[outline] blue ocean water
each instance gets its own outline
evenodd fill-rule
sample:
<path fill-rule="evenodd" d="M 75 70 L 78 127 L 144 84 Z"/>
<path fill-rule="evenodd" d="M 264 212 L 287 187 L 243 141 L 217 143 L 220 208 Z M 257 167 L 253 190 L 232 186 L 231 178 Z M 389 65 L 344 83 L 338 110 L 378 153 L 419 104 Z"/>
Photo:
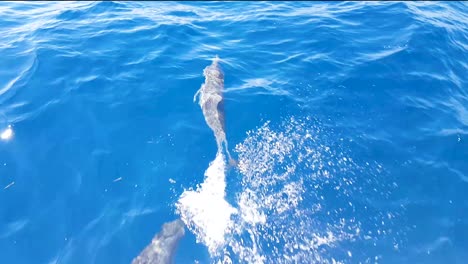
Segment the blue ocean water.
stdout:
<path fill-rule="evenodd" d="M 355 2 L 0 2 L 0 263 L 130 263 L 151 240 L 165 222 L 178 218 L 185 209 L 177 206 L 183 193 L 204 183 L 206 171 L 217 151 L 214 137 L 193 97 L 204 81 L 203 70 L 215 55 L 219 55 L 225 76 L 225 108 L 227 137 L 232 153 L 239 161 L 239 168 L 225 171 L 226 201 L 239 212 L 233 215 L 214 253 L 209 250 L 209 228 L 218 223 L 188 228 L 176 252 L 175 263 L 385 263 L 466 263 L 468 252 L 468 7 L 464 2 Z M 204 209 L 205 203 L 191 204 Z"/>

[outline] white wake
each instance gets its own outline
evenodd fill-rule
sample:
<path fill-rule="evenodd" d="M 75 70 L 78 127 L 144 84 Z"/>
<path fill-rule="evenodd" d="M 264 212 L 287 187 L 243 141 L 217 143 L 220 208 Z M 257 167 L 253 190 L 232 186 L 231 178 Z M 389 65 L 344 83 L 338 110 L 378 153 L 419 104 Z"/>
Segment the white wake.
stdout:
<path fill-rule="evenodd" d="M 236 213 L 236 209 L 231 206 L 225 199 L 225 187 L 226 189 L 225 175 L 226 165 L 224 156 L 219 150 L 215 159 L 210 164 L 208 168 L 205 172 L 205 181 L 195 190 L 186 190 L 181 196 L 176 206 L 178 212 L 189 229 L 197 236 L 197 240 L 205 244 L 208 248 L 211 254 L 216 254 L 217 249 L 223 246 L 225 242 L 225 234 L 229 231 L 232 226 L 231 215 Z"/>
<path fill-rule="evenodd" d="M 398 212 L 384 210 L 374 211 L 362 200 L 374 197 L 386 198 L 389 194 L 392 187 L 381 178 L 381 170 L 378 164 L 359 165 L 335 142 L 341 142 L 329 131 L 325 133 L 317 122 L 308 118 L 301 120 L 290 118 L 275 126 L 268 122 L 259 128 L 248 132 L 245 140 L 235 147 L 239 159 L 237 173 L 232 173 L 229 177 L 235 177 L 239 180 L 237 189 L 227 189 L 234 194 L 234 205 L 230 205 L 226 200 L 226 173 L 225 156 L 219 152 L 205 173 L 205 181 L 195 190 L 187 190 L 181 196 L 177 204 L 177 211 L 197 240 L 207 246 L 214 263 L 355 263 L 357 254 L 350 245 L 357 245 L 353 248 L 370 245 L 377 247 L 381 238 L 387 236 L 392 236 L 396 242 L 397 234 L 392 234 L 392 222 Z M 358 261 L 376 262 L 378 257 L 366 252 Z"/>

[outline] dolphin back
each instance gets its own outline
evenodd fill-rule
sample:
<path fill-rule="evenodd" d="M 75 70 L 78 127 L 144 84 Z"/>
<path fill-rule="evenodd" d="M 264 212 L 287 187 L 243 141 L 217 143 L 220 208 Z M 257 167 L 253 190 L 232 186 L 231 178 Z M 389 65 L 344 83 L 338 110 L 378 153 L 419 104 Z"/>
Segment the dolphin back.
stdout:
<path fill-rule="evenodd" d="M 170 264 L 173 260 L 173 256 L 179 241 L 185 234 L 184 224 L 182 220 L 178 219 L 171 222 L 165 223 L 162 227 L 161 231 L 153 238 L 151 242 L 132 262 L 132 264 Z"/>
<path fill-rule="evenodd" d="M 225 122 L 224 95 L 223 96 L 224 88 L 224 73 L 220 64 L 221 60 L 217 54 L 212 60 L 212 63 L 204 69 L 203 73 L 205 77 L 205 81 L 195 95 L 194 100 L 195 102 L 197 95 L 199 98 L 199 104 L 202 110 L 206 122 L 214 133 L 216 140 L 218 151 L 222 151 L 224 145 L 230 164 L 235 164 L 235 161 L 231 157 L 226 139 Z"/>

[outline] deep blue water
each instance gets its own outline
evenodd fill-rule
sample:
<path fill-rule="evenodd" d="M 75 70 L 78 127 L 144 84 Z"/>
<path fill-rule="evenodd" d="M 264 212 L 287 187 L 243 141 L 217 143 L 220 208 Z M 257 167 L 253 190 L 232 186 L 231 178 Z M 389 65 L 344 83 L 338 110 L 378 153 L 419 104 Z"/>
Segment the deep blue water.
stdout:
<path fill-rule="evenodd" d="M 254 189 L 250 202 L 265 212 L 267 223 L 244 227 L 239 234 L 227 234 L 225 248 L 233 263 L 248 262 L 238 249 L 257 248 L 258 263 L 295 263 L 291 256 L 297 255 L 299 263 L 466 263 L 468 255 L 468 5 L 464 2 L 270 2 L 81 2 L 1 2 L 0 7 L 0 152 L 0 263 L 129 263 L 148 244 L 164 223 L 178 217 L 175 205 L 184 190 L 193 189 L 204 180 L 204 172 L 217 153 L 214 137 L 193 97 L 204 80 L 203 70 L 215 55 L 220 55 L 225 75 L 225 105 L 227 137 L 233 154 L 249 166 L 245 171 L 229 170 L 226 175 L 226 201 L 240 209 L 240 197 Z M 209 253 L 205 243 L 196 243 L 197 231 L 187 229 L 175 256 L 175 263 L 209 263 L 223 258 Z M 293 181 L 301 184 L 299 193 L 281 189 Z M 293 171 L 282 178 L 274 178 L 288 169 Z M 326 242 L 318 243 L 316 237 L 329 237 Z M 8 138 L 8 124 L 14 135 Z"/>

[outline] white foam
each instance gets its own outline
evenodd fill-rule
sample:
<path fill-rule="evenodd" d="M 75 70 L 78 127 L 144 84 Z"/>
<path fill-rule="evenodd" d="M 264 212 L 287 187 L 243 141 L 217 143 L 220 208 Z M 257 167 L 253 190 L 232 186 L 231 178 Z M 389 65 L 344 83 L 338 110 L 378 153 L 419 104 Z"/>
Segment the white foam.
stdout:
<path fill-rule="evenodd" d="M 176 206 L 181 218 L 188 227 L 196 236 L 198 241 L 204 243 L 208 248 L 212 255 L 216 254 L 216 251 L 224 245 L 225 241 L 225 235 L 229 232 L 232 227 L 231 215 L 237 212 L 225 199 L 225 190 L 226 186 L 225 177 L 225 171 L 226 167 L 224 155 L 219 151 L 214 161 L 212 161 L 205 173 L 205 180 L 195 191 L 191 190 L 185 191 L 181 196 Z"/>
<path fill-rule="evenodd" d="M 268 122 L 261 127 L 247 133 L 247 138 L 236 146 L 239 163 L 239 172 L 242 176 L 241 187 L 236 201 L 239 213 L 235 221 L 235 227 L 227 243 L 234 254 L 237 262 L 248 263 L 343 263 L 353 256 L 350 250 L 345 256 L 334 255 L 341 250 L 349 251 L 345 248 L 338 249 L 343 241 L 350 242 L 362 238 L 361 231 L 363 227 L 360 221 L 354 218 L 354 199 L 361 194 L 362 183 L 356 187 L 357 173 L 361 170 L 352 158 L 343 153 L 342 147 L 336 145 L 333 134 L 326 134 L 316 121 L 306 118 L 302 120 L 291 118 L 274 127 Z M 370 215 L 363 221 L 372 221 L 376 227 L 382 227 L 383 223 L 377 222 L 381 215 Z M 365 172 L 367 181 L 376 183 L 372 170 Z M 328 200 L 336 200 L 336 194 L 343 198 L 343 206 L 338 206 Z M 365 169 L 371 169 L 368 164 Z"/>
<path fill-rule="evenodd" d="M 345 155 L 340 147 L 332 144 L 334 139 L 333 135 L 323 135 L 323 129 L 308 118 L 299 121 L 292 118 L 275 127 L 268 122 L 256 130 L 247 132 L 247 138 L 236 146 L 238 157 L 238 172 L 241 177 L 240 188 L 234 193 L 235 201 L 233 206 L 225 200 L 225 157 L 219 152 L 205 173 L 205 181 L 195 190 L 187 190 L 181 196 L 177 204 L 177 209 L 182 219 L 197 239 L 208 247 L 213 263 L 345 263 L 354 255 L 346 248 L 340 248 L 341 242 L 351 242 L 364 239 L 363 234 L 370 231 L 368 226 L 362 226 L 360 219 L 355 216 L 355 196 L 360 196 L 368 183 L 378 187 L 376 179 L 372 178 L 372 172 L 361 171 L 351 157 Z M 385 229 L 381 214 L 376 215 L 360 215 L 361 219 L 371 223 L 374 229 Z M 359 172 L 366 181 L 357 182 Z M 334 255 L 338 252 L 345 252 L 344 256 Z M 376 240 L 376 236 L 372 235 L 371 239 Z M 370 168 L 368 163 L 364 169 Z"/>

